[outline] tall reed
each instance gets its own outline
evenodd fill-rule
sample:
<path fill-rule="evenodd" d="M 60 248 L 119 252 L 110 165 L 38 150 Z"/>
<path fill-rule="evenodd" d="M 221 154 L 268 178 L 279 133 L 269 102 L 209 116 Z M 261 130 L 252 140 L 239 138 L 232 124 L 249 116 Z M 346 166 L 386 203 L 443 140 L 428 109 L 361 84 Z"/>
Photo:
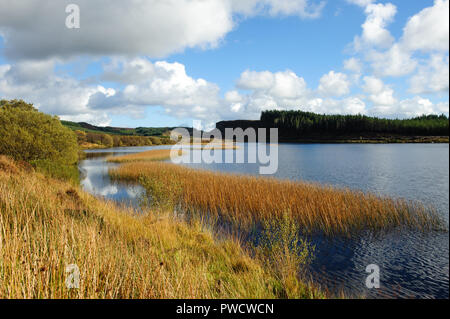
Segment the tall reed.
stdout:
<path fill-rule="evenodd" d="M 258 261 L 245 252 L 235 239 L 216 241 L 201 223 L 187 223 L 173 217 L 169 214 L 150 212 L 137 216 L 131 208 L 117 206 L 111 202 L 99 200 L 71 184 L 35 173 L 31 167 L 19 165 L 0 155 L 0 298 L 275 298 L 279 297 L 314 298 L 324 297 L 318 290 L 307 285 L 300 284 L 298 289 L 289 288 Z M 80 289 L 68 289 L 65 283 L 67 278 L 66 265 L 76 264 L 80 271 Z"/>
<path fill-rule="evenodd" d="M 110 175 L 116 179 L 141 182 L 150 191 L 156 187 L 159 191 L 160 197 L 179 204 L 183 210 L 216 216 L 239 227 L 252 227 L 268 219 L 281 217 L 285 213 L 301 227 L 301 231 L 306 234 L 319 233 L 327 235 L 339 235 L 352 236 L 363 230 L 386 230 L 401 226 L 425 231 L 435 229 L 447 229 L 434 209 L 415 202 L 390 198 L 348 189 L 309 183 L 258 177 L 234 175 L 193 169 L 171 163 L 155 162 L 137 162 L 123 165 L 110 171 Z"/>
<path fill-rule="evenodd" d="M 122 163 L 141 161 L 160 161 L 165 160 L 170 158 L 171 153 L 171 149 L 158 149 L 156 150 L 151 150 L 143 152 L 136 153 L 123 155 L 119 156 L 110 156 L 107 158 L 107 162 Z M 182 155 L 181 150 L 177 155 Z"/>

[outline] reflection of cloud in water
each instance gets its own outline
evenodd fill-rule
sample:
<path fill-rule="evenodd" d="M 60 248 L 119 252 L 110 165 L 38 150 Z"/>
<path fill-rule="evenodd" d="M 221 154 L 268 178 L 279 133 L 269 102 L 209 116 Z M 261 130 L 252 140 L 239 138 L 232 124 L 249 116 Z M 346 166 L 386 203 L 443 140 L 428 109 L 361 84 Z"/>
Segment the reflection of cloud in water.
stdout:
<path fill-rule="evenodd" d="M 96 195 L 107 196 L 114 195 L 118 193 L 118 189 L 116 185 L 109 184 L 107 185 L 96 185 L 94 186 L 90 178 L 86 177 L 81 183 L 84 189 L 92 194 Z"/>
<path fill-rule="evenodd" d="M 139 197 L 142 193 L 142 188 L 140 187 L 132 187 L 134 186 L 127 188 L 126 191 L 129 197 L 131 198 L 135 198 Z"/>

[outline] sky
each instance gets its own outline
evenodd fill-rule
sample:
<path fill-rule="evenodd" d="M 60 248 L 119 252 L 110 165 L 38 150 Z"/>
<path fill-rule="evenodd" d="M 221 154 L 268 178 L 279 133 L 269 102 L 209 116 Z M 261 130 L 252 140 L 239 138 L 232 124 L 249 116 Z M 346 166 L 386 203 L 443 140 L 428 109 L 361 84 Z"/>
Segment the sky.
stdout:
<path fill-rule="evenodd" d="M 213 127 L 216 121 L 238 119 L 258 119 L 263 110 L 300 110 L 326 114 L 362 114 L 391 118 L 405 118 L 428 114 L 449 114 L 449 0 L 379 1 L 373 0 L 112 0 L 0 0 L 0 99 L 22 99 L 33 104 L 42 112 L 58 115 L 61 119 L 124 127 L 155 126 L 192 126 L 192 120 L 201 120 L 205 128 Z M 70 4 L 76 4 L 79 10 L 66 10 Z M 79 28 L 72 28 L 79 12 Z"/>

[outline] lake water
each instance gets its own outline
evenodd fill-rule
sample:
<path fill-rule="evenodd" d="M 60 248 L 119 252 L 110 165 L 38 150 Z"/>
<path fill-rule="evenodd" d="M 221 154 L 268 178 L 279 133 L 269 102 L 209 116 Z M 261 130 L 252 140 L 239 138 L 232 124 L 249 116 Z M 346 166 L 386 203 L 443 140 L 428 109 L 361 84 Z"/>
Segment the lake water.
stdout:
<path fill-rule="evenodd" d="M 449 219 L 449 144 L 280 144 L 278 148 L 279 158 L 278 172 L 273 176 L 278 178 L 319 182 L 340 187 L 348 187 L 385 195 L 419 201 L 427 205 L 434 205 L 448 225 Z M 320 238 L 312 239 L 316 247 L 315 259 L 311 267 L 311 273 L 315 281 L 333 291 L 342 290 L 348 294 L 371 297 L 392 298 L 449 298 L 449 232 L 434 232 L 426 234 L 415 232 L 391 232 L 383 235 L 366 234 L 354 240 L 338 239 L 328 240 Z M 137 205 L 139 196 L 144 190 L 139 186 L 132 186 L 119 183 L 111 183 L 107 173 L 108 168 L 117 165 L 104 162 L 104 151 L 110 155 L 132 153 L 152 149 L 168 147 L 160 147 L 131 147 L 88 151 L 90 157 L 80 163 L 80 168 L 83 173 L 82 186 L 91 193 L 118 201 Z M 186 164 L 190 167 L 244 174 L 259 175 L 259 164 Z M 370 263 L 380 266 L 381 289 L 369 289 L 365 286 L 366 268 Z M 241 145 L 240 149 L 236 150 L 219 151 L 223 157 L 226 152 L 246 152 L 246 145 Z"/>

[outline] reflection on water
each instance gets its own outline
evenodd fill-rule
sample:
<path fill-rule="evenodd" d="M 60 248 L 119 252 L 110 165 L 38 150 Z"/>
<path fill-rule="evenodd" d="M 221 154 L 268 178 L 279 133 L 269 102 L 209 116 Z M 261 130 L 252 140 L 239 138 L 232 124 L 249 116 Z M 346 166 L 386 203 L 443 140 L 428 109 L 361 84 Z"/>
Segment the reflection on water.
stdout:
<path fill-rule="evenodd" d="M 281 144 L 279 148 L 279 168 L 274 177 L 288 179 L 313 181 L 343 187 L 348 187 L 390 196 L 406 198 L 419 201 L 427 205 L 434 205 L 445 220 L 449 222 L 449 144 L 389 144 L 373 145 Z M 430 298 L 448 298 L 449 290 L 449 233 L 436 232 L 428 234 L 414 232 L 391 232 L 374 237 L 371 233 L 354 240 L 314 238 L 313 241 L 316 246 L 316 258 L 311 267 L 311 272 L 315 280 L 332 290 L 344 290 L 353 295 L 373 297 Z M 84 174 L 82 185 L 89 192 L 119 201 L 129 202 L 133 205 L 138 205 L 138 199 L 143 190 L 140 186 L 111 183 L 107 173 L 108 168 L 118 165 L 104 162 L 105 150 L 91 150 L 87 159 L 80 163 L 80 168 Z M 186 164 L 190 167 L 244 174 L 258 175 L 259 164 Z M 381 271 L 381 290 L 365 288 L 366 268 L 370 264 L 377 264 Z M 119 148 L 106 150 L 109 155 L 131 153 L 163 147 L 139 147 Z M 224 156 L 226 152 L 246 152 L 246 145 L 237 150 L 215 150 Z"/>

